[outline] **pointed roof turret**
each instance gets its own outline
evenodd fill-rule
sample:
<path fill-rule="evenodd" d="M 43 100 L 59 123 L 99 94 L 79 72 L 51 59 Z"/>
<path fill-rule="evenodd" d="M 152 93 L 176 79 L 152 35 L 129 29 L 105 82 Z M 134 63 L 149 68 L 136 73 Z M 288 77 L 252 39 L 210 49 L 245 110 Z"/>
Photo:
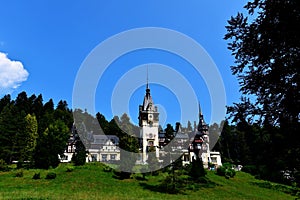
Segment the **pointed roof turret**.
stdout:
<path fill-rule="evenodd" d="M 204 119 L 201 108 L 200 103 L 199 104 L 199 120 L 198 127 L 198 131 L 203 134 L 206 134 L 208 130 L 208 127 L 204 120 Z"/>
<path fill-rule="evenodd" d="M 147 80 L 146 85 L 146 94 L 144 98 L 143 105 L 143 110 L 145 111 L 147 110 L 151 111 L 149 110 L 154 110 L 154 104 L 151 96 L 150 91 L 148 80 L 148 65 L 147 68 L 147 77 L 146 82 Z"/>

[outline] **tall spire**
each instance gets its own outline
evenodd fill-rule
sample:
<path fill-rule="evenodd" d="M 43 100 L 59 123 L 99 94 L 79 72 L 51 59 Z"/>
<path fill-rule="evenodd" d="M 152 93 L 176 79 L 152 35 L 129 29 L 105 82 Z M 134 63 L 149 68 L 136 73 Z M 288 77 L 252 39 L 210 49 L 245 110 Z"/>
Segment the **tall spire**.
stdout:
<path fill-rule="evenodd" d="M 147 67 L 147 71 L 146 84 L 146 95 L 149 96 L 150 94 L 149 82 L 148 77 L 148 64 Z"/>
<path fill-rule="evenodd" d="M 198 102 L 199 106 L 199 116 L 198 131 L 202 132 L 200 133 L 205 133 L 208 129 L 207 124 L 205 123 L 201 108 L 200 103 L 201 102 Z"/>
<path fill-rule="evenodd" d="M 143 106 L 143 110 L 147 110 L 151 109 L 149 110 L 153 109 L 152 104 L 153 106 L 153 101 L 151 95 L 150 96 L 150 91 L 148 79 L 148 65 L 147 68 L 147 73 L 146 82 L 147 80 L 146 85 L 146 94 L 144 98 Z"/>
<path fill-rule="evenodd" d="M 202 109 L 201 111 L 200 101 L 198 101 L 198 104 L 199 116 L 203 115 L 202 114 Z"/>
<path fill-rule="evenodd" d="M 148 76 L 148 64 L 147 66 L 147 71 L 146 76 L 147 74 L 146 80 L 147 84 L 146 89 L 149 89 Z"/>

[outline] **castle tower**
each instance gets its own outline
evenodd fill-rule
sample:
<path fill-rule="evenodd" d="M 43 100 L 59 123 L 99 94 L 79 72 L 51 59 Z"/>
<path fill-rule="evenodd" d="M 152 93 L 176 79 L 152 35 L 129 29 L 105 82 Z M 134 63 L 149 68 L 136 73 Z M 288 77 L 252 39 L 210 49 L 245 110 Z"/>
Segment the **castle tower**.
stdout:
<path fill-rule="evenodd" d="M 192 145 L 190 148 L 191 155 L 190 153 L 191 159 L 190 157 L 191 161 L 193 157 L 196 156 L 197 156 L 202 159 L 204 167 L 208 167 L 207 166 L 211 159 L 210 157 L 209 142 L 209 137 L 208 126 L 205 122 L 204 117 L 201 110 L 200 103 L 199 106 L 199 121 L 198 125 Z"/>
<path fill-rule="evenodd" d="M 146 93 L 144 97 L 143 104 L 139 106 L 139 115 L 138 120 L 139 118 L 140 133 L 140 137 L 142 141 L 142 163 L 146 163 L 147 159 L 147 155 L 150 148 L 153 147 L 155 148 L 157 159 L 159 156 L 159 151 L 157 147 L 159 146 L 158 134 L 159 120 L 159 114 L 157 110 L 157 107 L 154 105 L 150 92 L 149 84 L 147 79 Z"/>
<path fill-rule="evenodd" d="M 210 157 L 209 138 L 208 125 L 205 123 L 200 104 L 199 105 L 199 118 L 198 129 L 198 133 L 202 141 L 201 148 L 199 153 L 199 157 L 200 155 L 203 162 L 204 167 L 207 167 L 209 162 L 210 162 L 211 158 Z"/>
<path fill-rule="evenodd" d="M 208 135 L 208 126 L 205 122 L 204 120 L 204 116 L 203 116 L 200 104 L 199 102 L 199 121 L 197 130 L 198 130 L 201 135 Z"/>

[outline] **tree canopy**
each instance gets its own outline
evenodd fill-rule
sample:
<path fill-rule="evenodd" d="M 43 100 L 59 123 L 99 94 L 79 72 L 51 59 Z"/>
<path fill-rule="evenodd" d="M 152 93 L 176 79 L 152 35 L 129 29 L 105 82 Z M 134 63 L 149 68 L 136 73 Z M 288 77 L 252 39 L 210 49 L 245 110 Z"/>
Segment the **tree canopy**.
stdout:
<path fill-rule="evenodd" d="M 261 156 L 257 161 L 265 167 L 269 173 L 267 177 L 271 179 L 282 170 L 300 171 L 300 147 L 297 138 L 299 131 L 300 102 L 299 95 L 300 33 L 298 28 L 300 25 L 300 1 L 296 0 L 255 0 L 247 3 L 245 7 L 247 14 L 239 13 L 228 21 L 227 32 L 224 39 L 229 42 L 228 47 L 235 59 L 235 65 L 231 67 L 232 73 L 237 76 L 242 94 L 241 102 L 236 103 L 232 106 L 228 107 L 228 111 L 237 126 L 236 132 L 239 136 L 244 135 L 245 141 L 250 142 L 249 146 L 251 154 L 255 154 L 257 158 Z M 255 147 L 259 148 L 262 152 L 256 152 Z M 261 141 L 256 143 L 257 138 Z M 253 147 L 250 145 L 258 145 Z"/>
<path fill-rule="evenodd" d="M 68 109 L 66 101 L 60 101 L 55 109 L 52 98 L 44 104 L 43 101 L 42 95 L 35 95 L 27 96 L 26 92 L 20 92 L 14 101 L 11 98 L 9 94 L 0 99 L 0 159 L 2 159 L 9 164 L 13 161 L 19 161 L 20 164 L 24 161 L 30 161 L 31 167 L 44 168 L 55 167 L 59 164 L 58 154 L 62 154 L 66 147 L 66 143 L 69 136 L 73 120 L 71 109 Z"/>

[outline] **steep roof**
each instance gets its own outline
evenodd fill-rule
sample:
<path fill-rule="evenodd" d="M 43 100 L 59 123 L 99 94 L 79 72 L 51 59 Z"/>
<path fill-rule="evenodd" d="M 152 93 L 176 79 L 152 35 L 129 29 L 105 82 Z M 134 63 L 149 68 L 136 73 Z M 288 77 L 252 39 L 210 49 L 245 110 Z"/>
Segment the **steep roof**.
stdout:
<path fill-rule="evenodd" d="M 113 141 L 111 142 L 117 145 L 119 142 L 119 138 L 115 135 L 93 135 L 93 139 L 94 139 L 92 143 L 93 144 L 97 144 L 102 145 L 107 144 L 105 143 L 109 140 Z"/>
<path fill-rule="evenodd" d="M 148 82 L 147 84 L 146 93 L 144 97 L 143 104 L 143 111 L 154 111 L 154 105 L 152 97 L 150 93 L 150 88 L 149 90 Z"/>

